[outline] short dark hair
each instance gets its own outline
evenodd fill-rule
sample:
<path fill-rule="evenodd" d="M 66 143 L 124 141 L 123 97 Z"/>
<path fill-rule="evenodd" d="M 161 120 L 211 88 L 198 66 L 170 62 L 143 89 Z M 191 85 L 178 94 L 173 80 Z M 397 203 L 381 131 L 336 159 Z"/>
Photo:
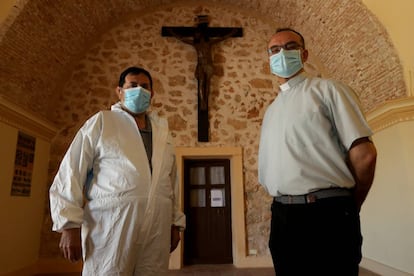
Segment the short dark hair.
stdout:
<path fill-rule="evenodd" d="M 277 28 L 275 33 L 284 32 L 284 31 L 288 31 L 292 32 L 296 34 L 300 37 L 303 48 L 305 49 L 305 42 L 304 38 L 301 33 L 300 33 L 297 31 L 293 29 L 288 27 L 283 27 L 285 28 Z"/>
<path fill-rule="evenodd" d="M 118 86 L 121 87 L 124 85 L 126 76 L 130 74 L 133 75 L 137 75 L 142 74 L 146 75 L 149 79 L 150 83 L 150 88 L 152 89 L 153 82 L 150 73 L 146 70 L 142 68 L 138 67 L 129 67 L 121 73 L 119 80 Z"/>

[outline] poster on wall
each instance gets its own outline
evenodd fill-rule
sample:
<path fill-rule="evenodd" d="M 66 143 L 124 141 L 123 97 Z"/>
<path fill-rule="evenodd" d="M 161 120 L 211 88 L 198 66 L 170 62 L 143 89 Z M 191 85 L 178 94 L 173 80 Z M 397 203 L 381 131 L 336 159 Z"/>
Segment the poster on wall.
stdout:
<path fill-rule="evenodd" d="M 35 148 L 35 137 L 25 134 L 19 131 L 18 135 L 15 159 L 14 173 L 12 185 L 11 190 L 11 196 L 22 196 L 29 197 L 31 192 L 31 183 L 33 168 Z"/>

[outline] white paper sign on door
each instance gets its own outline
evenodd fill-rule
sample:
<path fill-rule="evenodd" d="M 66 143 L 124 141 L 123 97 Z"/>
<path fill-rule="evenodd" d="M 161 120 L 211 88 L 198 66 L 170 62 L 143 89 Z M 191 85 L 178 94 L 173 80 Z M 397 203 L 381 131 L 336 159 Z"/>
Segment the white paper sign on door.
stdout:
<path fill-rule="evenodd" d="M 224 189 L 212 189 L 211 192 L 211 207 L 223 207 L 225 206 L 224 197 Z"/>

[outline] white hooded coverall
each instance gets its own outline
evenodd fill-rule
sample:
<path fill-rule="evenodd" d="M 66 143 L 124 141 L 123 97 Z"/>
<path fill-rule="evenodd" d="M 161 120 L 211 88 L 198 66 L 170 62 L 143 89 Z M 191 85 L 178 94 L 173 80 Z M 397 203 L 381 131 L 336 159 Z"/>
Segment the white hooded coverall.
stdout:
<path fill-rule="evenodd" d="M 174 149 L 166 120 L 160 118 L 154 114 L 149 114 L 152 130 L 153 153 L 152 158 L 152 175 L 143 142 L 138 128 L 133 117 L 121 109 L 118 102 L 108 111 L 99 112 L 86 121 L 76 135 L 62 161 L 58 172 L 50 189 L 50 205 L 54 231 L 60 232 L 64 229 L 82 227 L 83 275 L 93 276 L 128 275 L 160 275 L 168 269 L 171 234 L 171 224 L 185 228 L 185 216 L 178 208 L 178 185 Z"/>

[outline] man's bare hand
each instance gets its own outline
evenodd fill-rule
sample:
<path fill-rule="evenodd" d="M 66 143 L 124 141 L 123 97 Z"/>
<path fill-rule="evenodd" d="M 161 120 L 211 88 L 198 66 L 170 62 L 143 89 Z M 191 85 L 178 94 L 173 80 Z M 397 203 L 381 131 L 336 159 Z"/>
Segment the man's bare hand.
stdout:
<path fill-rule="evenodd" d="M 62 231 L 59 247 L 64 257 L 65 258 L 72 262 L 74 262 L 78 261 L 82 258 L 81 235 L 81 229 L 79 228 L 72 228 L 70 229 L 66 229 Z"/>
<path fill-rule="evenodd" d="M 170 253 L 174 251 L 177 247 L 180 240 L 180 235 L 179 228 L 173 225 L 171 228 L 171 242 Z"/>

